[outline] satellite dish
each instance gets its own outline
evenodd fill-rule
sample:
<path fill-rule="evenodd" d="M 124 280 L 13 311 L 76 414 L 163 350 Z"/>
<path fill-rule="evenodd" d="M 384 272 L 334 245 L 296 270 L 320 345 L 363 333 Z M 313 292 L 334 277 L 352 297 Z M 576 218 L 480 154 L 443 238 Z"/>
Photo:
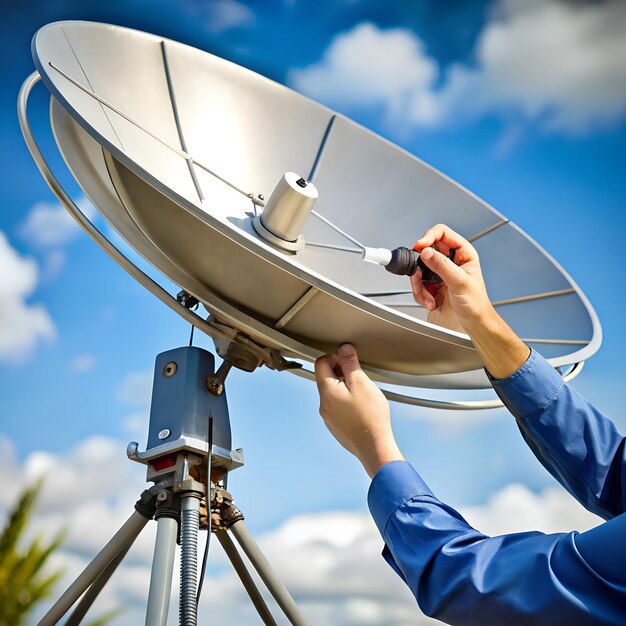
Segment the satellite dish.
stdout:
<path fill-rule="evenodd" d="M 33 54 L 38 71 L 51 94 L 51 120 L 57 144 L 76 179 L 102 215 L 135 250 L 169 279 L 200 300 L 215 320 L 244 334 L 253 342 L 283 355 L 311 361 L 347 340 L 355 344 L 366 370 L 377 380 L 402 385 L 437 388 L 480 388 L 489 386 L 477 354 L 467 336 L 426 322 L 426 312 L 414 303 L 405 278 L 395 276 L 361 260 L 362 247 L 394 247 L 409 244 L 430 225 L 443 221 L 474 243 L 479 252 L 490 297 L 504 318 L 527 343 L 540 350 L 556 368 L 582 362 L 598 349 L 602 335 L 597 317 L 581 290 L 549 255 L 505 217 L 438 171 L 348 119 L 249 70 L 183 44 L 125 28 L 89 22 L 59 22 L 44 27 L 33 37 Z M 273 192 L 291 171 L 315 187 L 319 195 L 296 243 L 274 238 L 263 226 Z"/>
<path fill-rule="evenodd" d="M 431 324 L 413 300 L 406 280 L 364 260 L 388 264 L 390 249 L 407 244 L 437 221 L 449 224 L 478 247 L 490 298 L 517 333 L 558 367 L 572 366 L 569 377 L 600 347 L 601 327 L 588 301 L 564 270 L 514 224 L 441 173 L 344 117 L 246 69 L 187 46 L 133 30 L 87 22 L 59 22 L 44 27 L 33 37 L 33 56 L 38 71 L 25 80 L 17 103 L 22 131 L 38 167 L 58 198 L 91 236 L 114 259 L 152 293 L 214 339 L 224 363 L 215 371 L 213 354 L 191 345 L 157 355 L 146 451 L 130 442 L 128 458 L 147 465 L 147 479 L 155 485 L 142 493 L 133 514 L 41 620 L 40 626 L 53 626 L 74 606 L 68 622 L 78 624 L 149 519 L 158 520 L 145 624 L 166 626 L 176 540 L 181 542 L 180 624 L 195 624 L 199 594 L 197 552 L 201 498 L 211 512 L 207 530 L 215 532 L 264 623 L 276 624 L 229 535 L 233 536 L 291 624 L 304 626 L 307 622 L 249 534 L 225 484 L 227 472 L 243 465 L 243 450 L 232 450 L 224 380 L 233 365 L 250 372 L 263 363 L 277 369 L 293 368 L 292 358 L 309 361 L 349 340 L 356 345 L 365 370 L 378 381 L 414 387 L 476 389 L 490 386 L 469 336 Z M 26 113 L 28 94 L 41 77 L 51 93 L 51 123 L 58 147 L 78 183 L 102 215 L 138 254 L 182 289 L 177 301 L 126 258 L 80 211 L 49 168 L 32 134 Z M 426 400 L 386 390 L 387 397 L 412 404 L 466 409 L 499 406 L 499 401 L 449 402 Z M 210 314 L 206 321 L 190 309 L 201 302 Z"/>

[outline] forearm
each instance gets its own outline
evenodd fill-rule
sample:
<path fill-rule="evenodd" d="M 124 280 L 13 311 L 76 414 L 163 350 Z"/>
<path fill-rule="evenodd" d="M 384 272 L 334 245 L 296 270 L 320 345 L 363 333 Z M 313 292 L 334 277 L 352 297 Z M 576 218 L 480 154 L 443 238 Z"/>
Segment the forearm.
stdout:
<path fill-rule="evenodd" d="M 474 321 L 465 324 L 465 329 L 472 341 L 487 371 L 496 379 L 506 378 L 520 368 L 526 361 L 530 353 L 530 349 L 514 332 L 492 307 L 484 312 L 481 316 Z"/>
<path fill-rule="evenodd" d="M 381 469 L 373 480 L 368 497 L 370 509 L 386 545 L 384 557 L 412 591 L 424 613 L 450 624 L 533 624 L 550 626 L 576 624 L 623 624 L 623 589 L 610 568 L 591 569 L 581 556 L 575 544 L 575 533 L 550 535 L 534 532 L 488 537 L 471 527 L 456 510 L 437 499 L 417 473 L 406 463 L 390 463 Z M 615 541 L 620 529 L 608 537 L 598 528 L 599 537 L 591 537 L 590 550 Z M 621 555 L 621 546 L 615 547 Z"/>
<path fill-rule="evenodd" d="M 626 511 L 626 460 L 624 448 L 624 439 L 610 420 L 595 408 L 562 379 L 561 375 L 540 355 L 533 351 L 524 365 L 511 376 L 504 379 L 492 381 L 494 388 L 509 410 L 515 417 L 526 442 L 544 467 L 587 509 L 607 519 Z"/>

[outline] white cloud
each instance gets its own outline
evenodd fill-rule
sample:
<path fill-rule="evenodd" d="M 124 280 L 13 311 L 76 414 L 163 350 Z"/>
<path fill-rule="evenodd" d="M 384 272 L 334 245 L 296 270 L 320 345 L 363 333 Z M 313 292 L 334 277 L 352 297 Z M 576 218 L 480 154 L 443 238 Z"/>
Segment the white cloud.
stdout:
<path fill-rule="evenodd" d="M 150 371 L 135 371 L 127 374 L 123 380 L 118 390 L 117 395 L 118 399 L 127 404 L 137 406 L 144 406 L 150 403 L 153 378 L 153 373 Z"/>
<path fill-rule="evenodd" d="M 77 237 L 80 233 L 81 229 L 65 208 L 58 202 L 38 202 L 30 210 L 26 218 L 19 228 L 19 233 L 22 238 L 32 245 L 41 248 L 57 246 L 65 244 Z M 76 203 L 89 219 L 94 219 L 95 213 L 90 201 L 83 195 Z"/>
<path fill-rule="evenodd" d="M 85 353 L 74 357 L 70 363 L 70 370 L 74 373 L 82 373 L 90 370 L 94 368 L 96 364 L 96 359 L 94 355 Z"/>
<path fill-rule="evenodd" d="M 403 626 L 438 623 L 421 616 L 410 593 L 380 557 L 382 541 L 368 513 L 339 511 L 297 515 L 257 538 L 261 547 L 298 602 L 310 623 L 342 625 Z M 19 462 L 13 443 L 0 436 L 0 468 L 5 488 L 0 491 L 0 515 L 2 519 L 22 488 L 42 475 L 46 477 L 44 490 L 30 530 L 32 536 L 43 532 L 48 538 L 63 528 L 68 528 L 67 539 L 53 563 L 68 569 L 56 592 L 61 591 L 81 570 L 132 512 L 132 505 L 144 487 L 144 468 L 125 459 L 123 443 L 102 437 L 91 437 L 62 455 L 36 451 Z M 588 513 L 560 488 L 549 488 L 538 494 L 514 483 L 495 493 L 485 505 L 462 508 L 461 513 L 478 529 L 491 535 L 528 530 L 551 532 L 588 529 L 601 521 Z M 143 623 L 154 537 L 154 525 L 151 521 L 103 593 L 93 614 L 120 607 L 125 610 L 114 624 L 121 626 Z M 216 606 L 229 621 L 246 626 L 259 623 L 249 602 L 216 542 L 212 541 L 211 565 L 200 609 L 200 615 L 210 615 Z M 177 577 L 175 573 L 171 612 L 173 622 L 177 611 Z M 255 511 L 246 511 L 252 520 Z"/>
<path fill-rule="evenodd" d="M 211 16 L 209 24 L 210 31 L 216 33 L 225 31 L 236 27 L 249 26 L 255 23 L 255 18 L 253 13 L 249 7 L 242 3 L 235 0 L 214 0 L 210 5 Z"/>
<path fill-rule="evenodd" d="M 64 529 L 67 534 L 61 549 L 51 561 L 50 568 L 63 568 L 66 572 L 54 591 L 59 594 L 80 572 L 132 513 L 134 504 L 144 487 L 145 468 L 126 459 L 125 447 L 122 443 L 103 437 L 91 437 L 63 454 L 53 454 L 43 451 L 31 453 L 20 464 L 13 443 L 0 435 L 0 466 L 5 487 L 0 495 L 0 520 L 4 519 L 8 510 L 21 490 L 41 477 L 45 478 L 36 514 L 28 530 L 30 538 L 42 534 L 49 539 Z M 94 610 L 96 616 L 113 609 L 123 609 L 121 624 L 138 624 L 143 600 L 147 594 L 150 562 L 154 538 L 154 529 L 151 525 L 138 539 L 121 570 L 102 594 Z M 133 601 L 127 612 L 125 603 L 130 596 Z"/>
<path fill-rule="evenodd" d="M 382 30 L 371 24 L 362 24 L 335 37 L 318 63 L 307 68 L 291 70 L 289 81 L 295 88 L 332 106 L 344 109 L 354 106 L 383 106 L 387 120 L 398 129 L 466 122 L 474 117 L 491 114 L 535 123 L 545 130 L 567 133 L 582 133 L 614 124 L 626 118 L 626 39 L 626 4 L 620 0 L 585 4 L 553 0 L 500 0 L 478 36 L 472 64 L 460 63 L 450 66 L 442 76 L 419 36 L 405 29 Z"/>
<path fill-rule="evenodd" d="M 37 265 L 33 259 L 21 257 L 17 251 L 11 246 L 5 234 L 0 230 L 0 361 L 17 362 L 25 360 L 29 357 L 40 340 L 53 340 L 56 335 L 55 326 L 47 310 L 40 304 L 28 304 L 27 300 L 35 290 L 38 280 Z"/>
<path fill-rule="evenodd" d="M 397 403 L 392 403 L 392 419 L 429 422 L 436 430 L 436 434 L 443 438 L 455 436 L 478 425 L 494 420 L 501 420 L 506 417 L 510 418 L 510 414 L 503 408 L 475 410 L 437 409 L 428 409 Z M 437 389 L 421 390 L 424 398 L 428 400 L 451 402 L 474 402 L 499 400 L 491 387 L 484 389 L 468 390 L 446 389 Z M 387 386 L 390 390 L 403 394 L 407 393 L 406 387 L 394 386 Z"/>
<path fill-rule="evenodd" d="M 202 21 L 209 32 L 213 34 L 218 34 L 235 28 L 255 25 L 256 18 L 252 10 L 244 3 L 234 0 L 211 0 L 207 2 L 206 0 L 186 0 L 181 4 L 191 16 Z"/>
<path fill-rule="evenodd" d="M 129 415 L 122 421 L 122 428 L 127 435 L 134 438 L 137 441 L 144 441 L 146 438 L 149 422 L 149 413 L 147 412 L 140 412 Z"/>
<path fill-rule="evenodd" d="M 590 4 L 567 3 L 560 0 L 513 2 L 506 0 L 499 4 L 493 18 L 481 32 L 476 49 L 476 67 L 456 66 L 451 68 L 444 87 L 438 97 L 444 115 L 449 118 L 469 109 L 478 114 L 494 111 L 511 110 L 528 120 L 539 120 L 545 128 L 567 132 L 584 132 L 593 127 L 610 125 L 626 116 L 626 45 L 626 4 L 620 0 Z"/>
<path fill-rule="evenodd" d="M 481 424 L 493 420 L 503 419 L 506 414 L 500 409 L 476 410 L 465 410 L 461 411 L 444 409 L 418 409 L 406 406 L 399 406 L 394 409 L 394 416 L 404 419 L 426 421 L 430 423 L 435 427 L 437 436 L 443 438 L 454 437 Z"/>
<path fill-rule="evenodd" d="M 370 23 L 361 23 L 349 32 L 341 33 L 334 38 L 319 63 L 303 69 L 294 69 L 289 73 L 288 82 L 297 90 L 317 98 L 329 105 L 344 108 L 354 104 L 382 107 L 388 120 L 396 121 L 405 117 L 413 109 L 419 110 L 424 117 L 431 115 L 433 86 L 438 73 L 437 65 L 426 53 L 422 41 L 409 30 L 401 28 L 383 30 Z"/>
<path fill-rule="evenodd" d="M 65 267 L 67 259 L 66 251 L 56 248 L 47 252 L 43 260 L 42 273 L 42 279 L 44 282 L 53 280 L 59 276 Z"/>
<path fill-rule="evenodd" d="M 485 534 L 492 536 L 531 530 L 539 530 L 546 533 L 568 532 L 574 529 L 582 532 L 598 525 L 602 520 L 576 503 L 572 497 L 562 489 L 557 487 L 548 488 L 538 494 L 530 491 L 525 485 L 513 483 L 493 494 L 485 505 L 467 507 L 460 509 L 468 522 Z"/>

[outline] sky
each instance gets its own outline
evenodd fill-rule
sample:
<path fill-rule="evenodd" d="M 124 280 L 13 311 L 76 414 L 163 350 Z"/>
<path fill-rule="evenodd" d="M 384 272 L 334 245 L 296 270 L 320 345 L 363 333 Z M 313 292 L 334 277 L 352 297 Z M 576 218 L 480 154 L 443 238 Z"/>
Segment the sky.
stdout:
<path fill-rule="evenodd" d="M 125 459 L 126 443 L 132 439 L 145 445 L 153 362 L 158 353 L 187 343 L 190 328 L 124 273 L 83 234 L 55 200 L 32 161 L 20 134 L 15 108 L 20 83 L 34 69 L 29 44 L 37 27 L 61 19 L 85 19 L 129 26 L 187 43 L 242 65 L 332 107 L 411 152 L 471 190 L 517 224 L 555 257 L 585 292 L 600 317 L 605 341 L 573 385 L 625 430 L 622 354 L 625 345 L 622 235 L 626 224 L 626 64 L 626 7 L 621 1 L 509 0 L 436 2 L 293 0 L 245 3 L 232 0 L 56 2 L 2 2 L 0 26 L 0 138 L 3 209 L 0 215 L 0 465 L 5 486 L 0 496 L 0 521 L 24 486 L 42 474 L 47 479 L 32 533 L 68 528 L 68 539 L 55 561 L 67 568 L 65 580 L 80 569 L 130 513 L 134 501 L 145 485 L 143 469 Z M 313 624 L 428 624 L 379 554 L 383 544 L 366 511 L 367 478 L 358 464 L 327 434 L 319 417 L 315 385 L 290 375 L 261 370 L 251 374 L 234 371 L 227 382 L 234 446 L 245 448 L 246 466 L 232 473 L 229 485 L 249 524 Z M 476 413 L 443 412 L 392 405 L 394 428 L 400 446 L 440 499 L 460 509 L 478 529 L 491 534 L 536 529 L 550 532 L 586 529 L 600 522 L 573 501 L 533 458 L 505 410 Z M 147 588 L 152 534 L 144 534 L 94 610 L 125 606 L 115 625 L 139 623 Z M 210 611 L 217 599 L 238 624 L 257 624 L 218 548 L 214 546 L 202 610 Z M 47 90 L 40 84 L 33 93 L 29 115 L 44 152 L 68 190 L 97 222 L 103 224 L 65 168 L 49 129 Z M 196 332 L 196 344 L 212 350 L 212 341 Z"/>

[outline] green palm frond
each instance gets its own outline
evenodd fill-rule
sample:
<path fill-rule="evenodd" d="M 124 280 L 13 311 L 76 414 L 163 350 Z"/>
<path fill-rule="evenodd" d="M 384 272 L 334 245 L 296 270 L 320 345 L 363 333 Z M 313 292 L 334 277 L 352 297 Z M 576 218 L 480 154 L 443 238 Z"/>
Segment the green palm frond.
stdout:
<path fill-rule="evenodd" d="M 33 609 L 35 605 L 51 596 L 53 588 L 63 574 L 63 569 L 50 570 L 46 565 L 51 555 L 58 550 L 65 536 L 65 531 L 58 534 L 49 542 L 40 536 L 31 541 L 28 545 L 24 546 L 24 532 L 32 516 L 35 504 L 42 487 L 42 480 L 32 486 L 23 491 L 16 504 L 10 513 L 4 527 L 0 532 L 0 626 L 23 626 L 27 617 Z M 85 626 L 103 626 L 117 615 L 118 611 L 112 611 Z"/>

